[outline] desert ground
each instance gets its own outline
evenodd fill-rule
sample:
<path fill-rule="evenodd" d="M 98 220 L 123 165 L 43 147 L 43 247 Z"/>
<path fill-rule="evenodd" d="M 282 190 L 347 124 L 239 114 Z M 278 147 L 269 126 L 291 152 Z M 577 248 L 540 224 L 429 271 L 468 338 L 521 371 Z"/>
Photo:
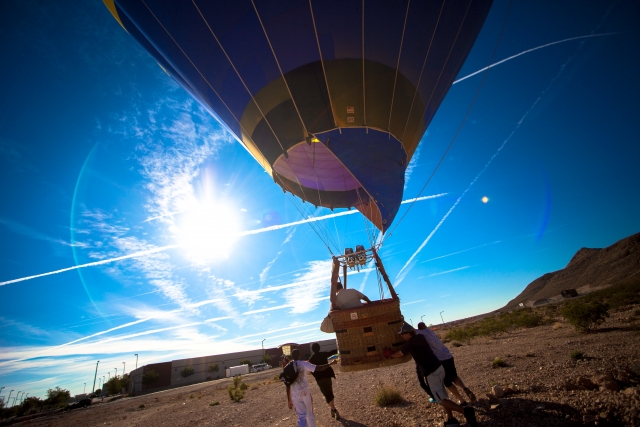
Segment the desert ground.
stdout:
<path fill-rule="evenodd" d="M 615 313 L 594 333 L 580 333 L 563 321 L 530 329 L 521 329 L 492 338 L 475 338 L 470 344 L 448 343 L 455 357 L 459 375 L 479 398 L 475 405 L 479 426 L 640 425 L 640 330 L 636 313 L 640 306 L 632 306 Z M 248 387 L 244 398 L 238 403 L 231 402 L 226 389 L 231 383 L 230 379 L 217 380 L 151 394 L 95 403 L 88 408 L 70 411 L 16 424 L 32 427 L 89 426 L 296 426 L 295 412 L 287 408 L 285 386 L 273 378 L 279 374 L 279 368 L 247 375 L 243 378 Z M 310 380 L 318 426 L 399 427 L 442 425 L 445 418 L 443 410 L 437 405 L 430 402 L 417 381 L 412 361 L 397 366 L 357 372 L 342 373 L 337 369 L 334 383 L 335 403 L 343 419 L 333 420 L 314 379 Z M 383 408 L 375 405 L 374 397 L 383 384 L 397 389 L 405 400 L 401 403 Z M 498 356 L 506 362 L 506 367 L 494 368 L 492 362 Z M 572 351 L 582 351 L 585 357 L 576 361 L 569 356 Z"/>

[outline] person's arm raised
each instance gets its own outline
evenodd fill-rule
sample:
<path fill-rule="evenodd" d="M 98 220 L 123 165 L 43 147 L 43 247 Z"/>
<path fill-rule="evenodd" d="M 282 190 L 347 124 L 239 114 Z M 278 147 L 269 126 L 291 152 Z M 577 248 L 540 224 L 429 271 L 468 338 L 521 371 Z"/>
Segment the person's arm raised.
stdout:
<path fill-rule="evenodd" d="M 336 296 L 338 280 L 340 271 L 340 263 L 337 258 L 333 257 L 333 261 L 332 270 L 331 280 L 330 299 L 331 309 L 337 309 L 337 300 Z"/>

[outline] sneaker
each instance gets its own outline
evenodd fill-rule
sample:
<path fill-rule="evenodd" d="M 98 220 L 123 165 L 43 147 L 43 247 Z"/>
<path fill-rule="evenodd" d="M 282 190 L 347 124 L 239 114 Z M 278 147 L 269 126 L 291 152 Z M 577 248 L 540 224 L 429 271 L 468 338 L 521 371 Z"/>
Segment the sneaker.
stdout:
<path fill-rule="evenodd" d="M 335 420 L 339 420 L 340 418 L 340 416 L 337 410 L 333 409 L 331 411 L 331 417 L 337 419 Z"/>
<path fill-rule="evenodd" d="M 471 393 L 471 390 L 467 388 L 464 388 L 464 391 L 469 398 L 472 403 L 477 401 L 476 397 L 472 391 Z"/>
<path fill-rule="evenodd" d="M 472 427 L 478 426 L 477 425 L 477 423 L 475 415 L 475 411 L 473 407 L 465 407 L 463 413 L 468 424 Z"/>
<path fill-rule="evenodd" d="M 435 403 L 435 400 L 433 398 L 429 398 L 429 403 Z"/>

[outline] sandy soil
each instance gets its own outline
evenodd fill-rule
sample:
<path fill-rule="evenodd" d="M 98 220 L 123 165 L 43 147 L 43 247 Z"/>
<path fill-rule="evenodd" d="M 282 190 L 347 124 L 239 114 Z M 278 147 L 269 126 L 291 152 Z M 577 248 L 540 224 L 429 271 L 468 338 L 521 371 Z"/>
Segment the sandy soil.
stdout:
<path fill-rule="evenodd" d="M 451 347 L 460 376 L 475 393 L 479 400 L 474 404 L 480 426 L 615 425 L 640 425 L 640 378 L 630 371 L 634 361 L 640 360 L 640 332 L 633 314 L 639 307 L 613 314 L 597 333 L 579 334 L 565 322 L 505 334 L 495 339 L 480 338 L 459 347 Z M 228 379 L 213 381 L 152 394 L 95 404 L 90 407 L 20 423 L 26 426 L 230 426 L 296 426 L 295 413 L 287 408 L 284 385 L 272 379 L 281 371 L 271 370 L 243 377 L 249 387 L 242 402 L 232 403 L 227 394 Z M 333 420 L 314 380 L 310 380 L 318 426 L 399 427 L 442 425 L 445 415 L 438 405 L 428 403 L 428 397 L 420 388 L 416 379 L 413 361 L 393 367 L 352 373 L 337 373 L 334 389 L 337 407 L 343 418 L 339 421 Z M 375 407 L 374 396 L 382 385 L 392 386 L 401 392 L 404 399 L 402 404 L 385 408 Z M 501 398 L 491 395 L 494 384 L 514 391 Z M 585 360 L 574 361 L 568 355 L 575 350 L 583 351 Z M 507 363 L 506 367 L 494 369 L 491 362 L 499 356 Z"/>

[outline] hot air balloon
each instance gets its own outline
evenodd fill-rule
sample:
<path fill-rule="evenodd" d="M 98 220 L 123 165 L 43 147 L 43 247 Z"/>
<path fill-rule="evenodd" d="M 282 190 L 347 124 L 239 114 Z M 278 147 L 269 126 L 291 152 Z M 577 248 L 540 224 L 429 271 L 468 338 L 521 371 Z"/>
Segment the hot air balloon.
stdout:
<path fill-rule="evenodd" d="M 393 221 L 402 200 L 406 167 L 471 49 L 491 8 L 492 0 L 244 0 L 222 1 L 200 0 L 103 0 L 119 24 L 153 56 L 163 69 L 217 118 L 243 145 L 281 188 L 314 205 L 332 208 L 356 208 L 384 234 Z M 337 334 L 343 370 L 350 364 L 362 369 L 386 363 L 382 349 L 396 346 L 401 319 L 398 298 L 387 278 L 391 298 L 371 304 L 365 311 L 355 313 L 357 319 L 351 323 L 336 312 L 334 317 L 342 332 Z M 374 248 L 355 254 L 380 261 Z M 350 261 L 349 256 L 340 256 L 345 275 Z M 373 314 L 374 304 L 381 304 L 380 313 Z M 384 330 L 369 325 L 374 319 Z"/>

